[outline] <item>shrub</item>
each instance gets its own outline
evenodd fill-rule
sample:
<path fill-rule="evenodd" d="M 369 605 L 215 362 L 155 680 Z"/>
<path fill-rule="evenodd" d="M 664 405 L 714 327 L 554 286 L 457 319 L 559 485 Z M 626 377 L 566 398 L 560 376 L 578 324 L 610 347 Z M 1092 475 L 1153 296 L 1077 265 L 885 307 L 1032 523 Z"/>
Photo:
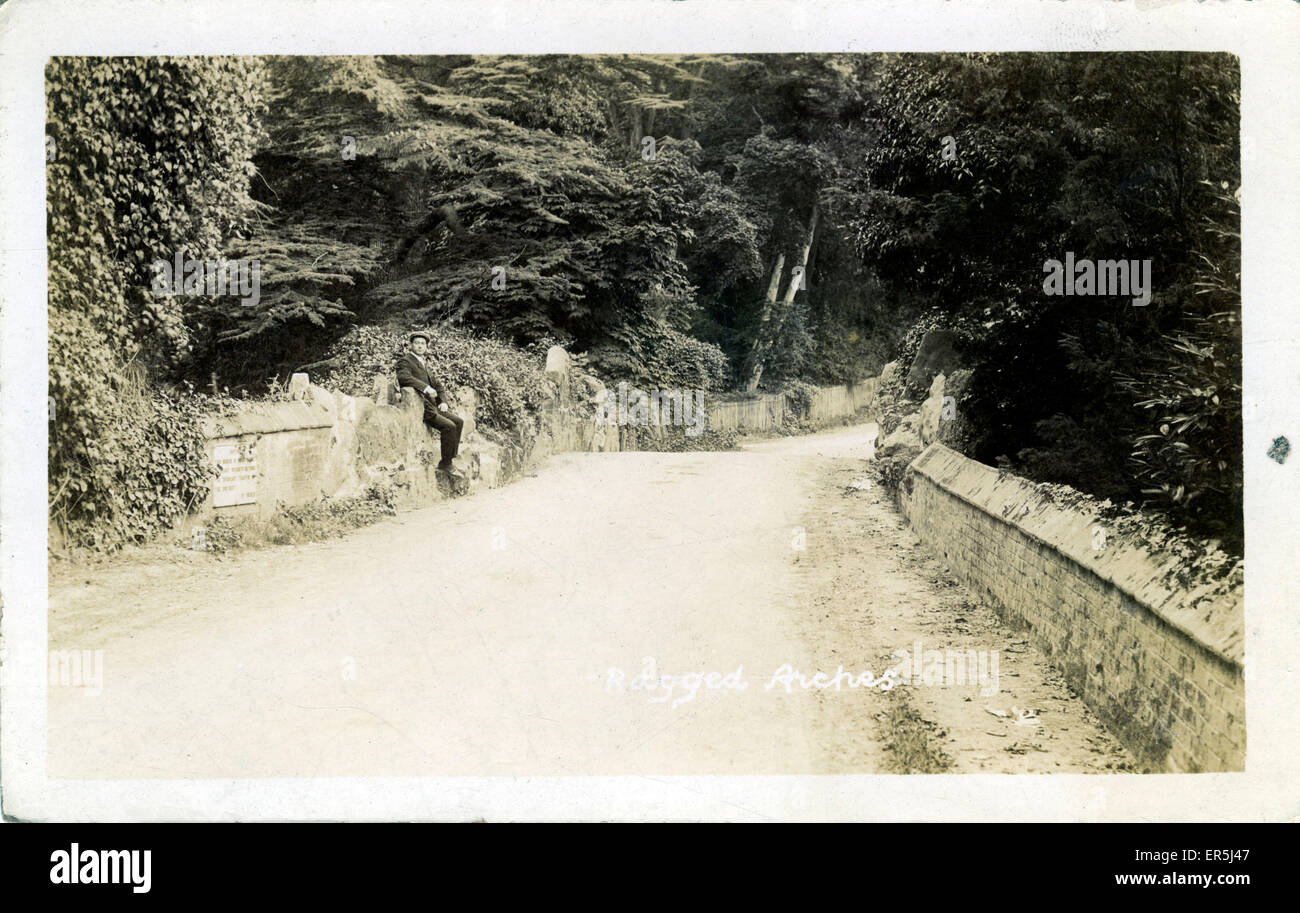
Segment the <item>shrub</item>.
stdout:
<path fill-rule="evenodd" d="M 884 488 L 897 498 L 900 484 L 911 461 L 900 457 L 890 457 L 888 458 L 879 458 L 868 464 L 869 472 L 880 486 Z"/>
<path fill-rule="evenodd" d="M 342 498 L 324 498 L 305 504 L 282 508 L 272 517 L 266 539 L 273 544 L 298 544 L 343 535 L 352 530 L 367 526 L 396 513 L 395 496 L 391 488 L 386 486 L 371 486 L 361 496 Z"/>
<path fill-rule="evenodd" d="M 792 408 L 797 419 L 807 419 L 810 415 L 814 396 L 817 391 L 817 387 L 804 381 L 794 381 L 787 384 L 783 390 L 787 402 Z"/>
<path fill-rule="evenodd" d="M 239 548 L 244 544 L 244 532 L 226 517 L 220 516 L 213 519 L 205 528 L 204 545 L 208 551 L 220 554 Z"/>
<path fill-rule="evenodd" d="M 588 353 L 591 365 L 609 382 L 616 383 L 622 381 L 648 389 L 700 389 L 709 392 L 721 391 L 727 387 L 730 379 L 730 365 L 726 356 L 718 346 L 702 341 L 672 328 L 656 324 L 621 336 L 618 343 L 594 348 Z"/>
<path fill-rule="evenodd" d="M 429 363 L 433 373 L 453 395 L 463 386 L 476 390 L 483 399 L 477 421 L 488 427 L 511 433 L 529 425 L 530 417 L 540 412 L 550 394 L 542 364 L 536 359 L 502 342 L 474 336 L 462 330 L 431 329 Z M 329 367 L 323 376 L 322 383 L 351 395 L 372 395 L 374 374 L 393 375 L 396 363 L 407 349 L 407 336 L 419 327 L 367 326 L 354 328 L 329 349 Z"/>
<path fill-rule="evenodd" d="M 679 389 L 700 389 L 710 392 L 722 390 L 727 384 L 730 372 L 728 360 L 720 348 L 673 329 L 666 327 L 648 361 L 648 367 L 657 385 L 662 388 Z"/>
<path fill-rule="evenodd" d="M 739 435 L 736 431 L 708 429 L 697 435 L 687 435 L 683 428 L 674 427 L 666 428 L 662 437 L 656 438 L 647 429 L 630 426 L 624 432 L 631 440 L 631 449 L 646 452 L 724 451 L 735 449 L 739 440 Z"/>
<path fill-rule="evenodd" d="M 1083 425 L 1068 416 L 1056 414 L 1035 423 L 1035 430 L 1042 445 L 1021 449 L 1017 454 L 1018 472 L 1038 481 L 1071 484 L 1103 498 L 1124 498 L 1129 492 L 1129 481 L 1125 476 L 1123 460 L 1113 450 L 1097 445 L 1106 431 L 1098 417 L 1089 417 Z"/>
<path fill-rule="evenodd" d="M 70 544 L 100 549 L 141 542 L 167 527 L 205 497 L 218 469 L 207 457 L 201 422 L 211 407 L 207 398 L 182 392 L 150 391 L 137 379 L 113 372 L 104 388 L 89 384 L 77 408 L 61 408 L 65 404 L 56 400 L 54 428 L 51 435 L 80 440 L 79 459 L 52 461 L 50 468 L 51 518 Z M 89 349 L 78 357 L 92 360 L 103 353 Z"/>
<path fill-rule="evenodd" d="M 1177 519 L 1204 533 L 1225 536 L 1230 547 L 1240 551 L 1243 491 L 1241 418 L 1240 323 L 1232 312 L 1192 320 L 1181 333 L 1166 338 L 1168 347 L 1159 358 L 1159 367 L 1137 379 L 1125 378 L 1121 382 L 1138 400 L 1135 406 L 1145 412 L 1153 432 L 1136 436 L 1130 461 L 1145 493 Z"/>

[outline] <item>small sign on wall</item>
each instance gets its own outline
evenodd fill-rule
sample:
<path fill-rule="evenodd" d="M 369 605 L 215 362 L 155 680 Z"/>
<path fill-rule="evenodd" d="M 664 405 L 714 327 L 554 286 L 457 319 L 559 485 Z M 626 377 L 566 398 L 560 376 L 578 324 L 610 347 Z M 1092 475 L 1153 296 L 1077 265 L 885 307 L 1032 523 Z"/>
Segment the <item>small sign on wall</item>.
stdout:
<path fill-rule="evenodd" d="M 257 499 L 257 472 L 256 445 L 254 441 L 214 445 L 214 458 L 220 469 L 220 473 L 213 485 L 213 507 L 233 506 L 255 503 Z"/>

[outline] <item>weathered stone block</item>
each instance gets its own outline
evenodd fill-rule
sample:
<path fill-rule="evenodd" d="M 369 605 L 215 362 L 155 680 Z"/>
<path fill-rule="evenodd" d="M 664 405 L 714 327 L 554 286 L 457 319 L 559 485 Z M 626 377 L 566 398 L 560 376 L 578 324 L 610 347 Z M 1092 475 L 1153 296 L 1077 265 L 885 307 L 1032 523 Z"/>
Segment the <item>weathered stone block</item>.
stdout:
<path fill-rule="evenodd" d="M 482 398 L 478 392 L 472 388 L 464 387 L 459 390 L 456 397 L 455 411 L 464 421 L 460 440 L 465 443 L 475 435 L 477 414 Z"/>
<path fill-rule="evenodd" d="M 479 477 L 487 487 L 492 488 L 498 487 L 501 483 L 501 463 L 497 457 L 487 454 L 479 454 Z"/>
<path fill-rule="evenodd" d="M 373 380 L 373 398 L 376 405 L 395 405 L 399 395 L 399 389 L 392 375 L 388 373 L 376 373 Z"/>
<path fill-rule="evenodd" d="M 929 395 L 922 404 L 920 409 L 919 436 L 922 442 L 927 445 L 937 440 L 940 432 L 945 391 L 945 378 L 943 374 L 939 374 L 934 377 L 929 390 Z"/>
<path fill-rule="evenodd" d="M 556 383 L 561 404 L 567 407 L 570 397 L 570 385 L 569 378 L 570 360 L 568 354 L 564 348 L 557 345 L 549 348 L 546 356 L 545 371 L 546 377 Z"/>
<path fill-rule="evenodd" d="M 926 333 L 921 341 L 907 377 L 907 388 L 910 393 L 916 394 L 925 389 L 934 376 L 941 373 L 947 375 L 964 366 L 955 348 L 956 336 L 950 329 L 936 329 Z"/>
<path fill-rule="evenodd" d="M 918 456 L 925 446 L 917 430 L 920 423 L 920 414 L 912 413 L 904 418 L 897 428 L 887 437 L 876 452 L 878 459 L 901 459 L 910 462 Z"/>

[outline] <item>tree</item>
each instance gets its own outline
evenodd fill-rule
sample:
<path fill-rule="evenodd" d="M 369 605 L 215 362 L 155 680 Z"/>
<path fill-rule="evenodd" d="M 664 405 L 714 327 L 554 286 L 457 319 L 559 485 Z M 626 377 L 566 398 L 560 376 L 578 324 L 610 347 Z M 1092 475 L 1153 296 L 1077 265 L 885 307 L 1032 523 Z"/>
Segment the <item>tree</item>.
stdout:
<path fill-rule="evenodd" d="M 697 168 L 698 144 L 664 135 L 651 161 L 619 140 L 632 118 L 649 127 L 648 111 L 666 113 L 657 123 L 686 133 L 683 116 L 696 76 L 673 58 L 479 57 L 432 61 L 421 58 L 281 58 L 271 62 L 275 90 L 268 121 L 270 143 L 257 159 L 267 183 L 260 196 L 273 210 L 246 245 L 268 262 L 268 292 L 256 308 L 218 310 L 203 315 L 220 364 L 249 373 L 292 348 L 295 338 L 318 350 L 322 345 L 300 329 L 305 322 L 327 333 L 351 320 L 448 321 L 524 343 L 546 338 L 569 342 L 620 363 L 627 356 L 636 374 L 644 374 L 665 334 L 687 332 L 698 312 L 687 260 L 721 265 L 731 275 L 752 269 L 752 227 L 728 190 Z"/>
<path fill-rule="evenodd" d="M 1133 398 L 1164 414 L 1184 415 L 1186 407 L 1127 383 L 1170 358 L 1197 358 L 1187 348 L 1205 351 L 1209 298 L 1197 290 L 1237 255 L 1222 245 L 1206 258 L 1198 256 L 1198 226 L 1208 222 L 1226 232 L 1235 221 L 1208 188 L 1238 185 L 1236 61 L 1226 55 L 1141 53 L 1070 55 L 937 55 L 888 57 L 858 129 L 873 140 L 859 168 L 848 162 L 827 197 L 847 221 L 861 257 L 890 284 L 925 296 L 964 332 L 974 370 L 963 412 L 980 431 L 971 455 L 986 462 L 1010 458 L 1022 472 L 1115 498 L 1148 495 L 1167 506 L 1206 486 L 1205 465 L 1225 474 L 1216 488 L 1230 491 L 1226 476 L 1240 476 L 1238 457 L 1192 461 L 1148 463 L 1140 485 L 1127 456 L 1145 430 Z M 1130 298 L 1062 298 L 1043 295 L 1040 265 L 1069 251 L 1081 259 L 1152 259 L 1156 282 L 1149 306 L 1134 307 Z M 1211 368 L 1178 370 L 1191 390 L 1223 389 L 1235 367 L 1230 358 Z M 1225 416 L 1199 428 L 1226 433 L 1233 399 L 1220 397 Z M 1213 308 L 1229 314 L 1240 301 L 1224 291 Z M 1227 323 L 1216 356 L 1237 344 Z"/>

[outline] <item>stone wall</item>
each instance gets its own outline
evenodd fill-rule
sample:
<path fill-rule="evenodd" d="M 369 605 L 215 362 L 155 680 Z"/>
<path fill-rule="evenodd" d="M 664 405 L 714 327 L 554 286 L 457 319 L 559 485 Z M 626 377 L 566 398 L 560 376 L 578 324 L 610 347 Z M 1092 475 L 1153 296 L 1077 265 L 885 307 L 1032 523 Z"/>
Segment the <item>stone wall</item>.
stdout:
<path fill-rule="evenodd" d="M 206 424 L 208 458 L 241 454 L 239 466 L 248 478 L 232 483 L 230 472 L 218 480 L 218 487 L 177 528 L 205 524 L 213 515 L 265 521 L 280 509 L 328 497 L 358 496 L 375 483 L 392 484 L 401 507 L 425 506 L 451 494 L 445 485 L 440 489 L 434 467 L 438 458 L 438 437 L 423 426 L 421 399 L 411 391 L 399 391 L 388 376 L 377 376 L 373 398 L 351 396 L 316 386 L 301 374 L 294 377 L 291 402 L 251 402 L 234 415 L 209 418 Z M 469 490 L 503 484 L 523 470 L 558 452 L 615 452 L 633 445 L 626 429 L 597 423 L 589 404 L 605 395 L 598 381 L 580 373 L 581 383 L 571 390 L 569 356 L 558 346 L 548 352 L 545 371 L 554 391 L 533 428 L 517 429 L 518 444 L 496 444 L 477 431 L 475 417 L 480 397 L 474 390 L 460 390 L 455 411 L 466 420 L 458 462 Z M 706 404 L 707 427 L 720 430 L 769 431 L 795 417 L 784 394 L 774 394 L 736 402 L 713 402 Z M 817 389 L 808 418 L 817 423 L 848 416 L 874 403 L 878 384 L 874 379 L 857 384 Z M 663 428 L 650 427 L 652 436 L 662 436 Z"/>
<path fill-rule="evenodd" d="M 338 393 L 308 383 L 304 375 L 297 375 L 293 402 L 254 402 L 232 415 L 210 417 L 206 422 L 207 452 L 213 461 L 240 448 L 250 480 L 244 490 L 222 496 L 222 478 L 182 526 L 200 525 L 215 515 L 264 520 L 281 508 L 329 497 L 358 496 L 374 483 L 392 484 L 400 506 L 409 507 L 430 503 L 451 494 L 445 483 L 440 490 L 434 468 L 438 460 L 438 438 L 424 427 L 422 401 L 409 390 L 403 395 L 383 385 L 375 400 Z M 458 463 L 468 489 L 501 485 L 524 466 L 527 456 L 517 447 L 495 443 L 478 433 L 475 421 L 478 397 L 474 390 L 465 390 L 454 408 L 465 420 Z M 252 503 L 230 503 L 246 499 L 251 493 Z"/>
<path fill-rule="evenodd" d="M 1179 555 L 1150 551 L 1144 544 L 1105 536 L 1107 522 L 1081 508 L 1051 502 L 1038 486 L 971 460 L 934 442 L 907 468 L 900 491 L 900 505 L 916 533 L 973 591 L 985 595 L 1008 622 L 1027 628 L 1034 643 L 1047 654 L 1088 704 L 1149 770 L 1174 772 L 1243 771 L 1245 755 L 1244 616 L 1240 578 L 1207 579 Z"/>

